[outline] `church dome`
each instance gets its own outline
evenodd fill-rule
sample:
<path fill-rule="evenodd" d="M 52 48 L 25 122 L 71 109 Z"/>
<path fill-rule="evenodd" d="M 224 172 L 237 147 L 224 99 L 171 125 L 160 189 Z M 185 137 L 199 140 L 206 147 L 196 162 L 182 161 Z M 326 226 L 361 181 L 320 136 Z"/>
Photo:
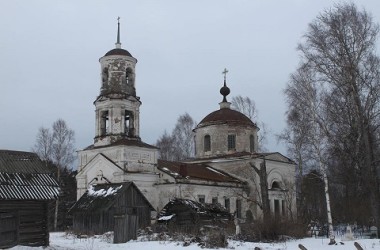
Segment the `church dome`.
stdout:
<path fill-rule="evenodd" d="M 253 121 L 243 114 L 237 111 L 233 110 L 229 108 L 222 108 L 209 114 L 198 124 L 196 128 L 199 128 L 211 125 L 220 125 L 224 124 L 229 125 L 240 125 L 251 126 L 256 127 L 256 125 L 252 122 Z"/>
<path fill-rule="evenodd" d="M 104 55 L 107 56 L 116 55 L 127 56 L 132 57 L 132 56 L 127 50 L 119 48 L 114 48 L 116 49 L 113 49 L 109 51 Z"/>
<path fill-rule="evenodd" d="M 223 100 L 219 103 L 220 109 L 210 113 L 205 117 L 201 121 L 194 129 L 195 137 L 195 157 L 200 158 L 219 157 L 225 155 L 229 155 L 239 153 L 253 153 L 257 151 L 258 144 L 257 133 L 259 129 L 253 121 L 241 112 L 231 109 L 231 103 L 227 101 L 227 96 L 231 92 L 226 83 L 226 73 L 229 72 L 225 69 L 223 73 L 224 75 L 224 83 L 219 93 L 223 96 Z"/>

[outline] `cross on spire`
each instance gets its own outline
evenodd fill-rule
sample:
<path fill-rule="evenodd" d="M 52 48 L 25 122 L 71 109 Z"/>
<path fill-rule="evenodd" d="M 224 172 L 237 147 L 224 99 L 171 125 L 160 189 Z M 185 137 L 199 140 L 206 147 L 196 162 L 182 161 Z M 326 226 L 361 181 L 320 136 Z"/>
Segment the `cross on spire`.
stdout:
<path fill-rule="evenodd" d="M 117 37 L 117 41 L 115 45 L 116 45 L 116 48 L 121 48 L 120 37 L 120 17 L 117 18 L 118 24 Z"/>
<path fill-rule="evenodd" d="M 226 82 L 226 76 L 229 71 L 225 68 L 223 72 L 221 73 L 224 74 L 224 82 Z"/>

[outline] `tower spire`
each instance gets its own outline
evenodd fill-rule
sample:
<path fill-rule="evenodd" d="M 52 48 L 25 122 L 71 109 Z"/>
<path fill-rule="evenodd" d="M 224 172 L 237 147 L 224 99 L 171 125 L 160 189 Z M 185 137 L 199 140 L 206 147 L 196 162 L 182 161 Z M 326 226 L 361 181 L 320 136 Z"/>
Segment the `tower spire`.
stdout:
<path fill-rule="evenodd" d="M 120 21 L 119 23 L 120 17 L 117 18 L 118 23 L 117 38 L 117 42 L 115 43 L 116 47 L 117 48 L 121 48 L 120 37 Z"/>

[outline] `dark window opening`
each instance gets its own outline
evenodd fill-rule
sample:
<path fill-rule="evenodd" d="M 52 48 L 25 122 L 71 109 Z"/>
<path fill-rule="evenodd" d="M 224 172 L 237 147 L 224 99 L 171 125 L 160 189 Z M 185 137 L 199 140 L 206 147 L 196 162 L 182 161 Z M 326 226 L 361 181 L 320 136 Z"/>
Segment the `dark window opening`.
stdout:
<path fill-rule="evenodd" d="M 211 149 L 211 139 L 210 135 L 205 135 L 204 140 L 204 152 L 210 151 Z"/>
<path fill-rule="evenodd" d="M 285 216 L 286 215 L 285 212 L 285 200 L 282 200 L 282 215 Z"/>
<path fill-rule="evenodd" d="M 279 217 L 280 213 L 280 201 L 278 200 L 274 200 L 274 209 L 275 217 Z"/>
<path fill-rule="evenodd" d="M 126 84 L 130 84 L 130 85 L 134 86 L 133 77 L 133 70 L 131 68 L 127 68 L 126 71 Z"/>
<path fill-rule="evenodd" d="M 235 150 L 236 148 L 236 136 L 234 135 L 228 135 L 228 150 Z"/>
<path fill-rule="evenodd" d="M 270 189 L 281 189 L 281 188 L 278 182 L 276 181 L 275 180 L 272 184 L 272 188 Z"/>
<path fill-rule="evenodd" d="M 250 135 L 250 152 L 252 153 L 256 150 L 254 149 L 255 145 L 254 140 L 254 136 L 252 135 Z"/>
<path fill-rule="evenodd" d="M 242 208 L 241 204 L 241 200 L 236 200 L 236 216 L 237 218 L 241 218 L 241 212 Z"/>
<path fill-rule="evenodd" d="M 100 126 L 101 130 L 101 136 L 102 136 L 106 135 L 109 131 L 108 132 L 109 128 L 109 114 L 108 110 L 106 111 L 102 111 L 101 114 L 101 122 Z"/>
<path fill-rule="evenodd" d="M 225 208 L 226 208 L 229 213 L 230 211 L 230 199 L 229 198 L 225 198 L 224 202 Z"/>
<path fill-rule="evenodd" d="M 125 110 L 125 134 L 130 137 L 134 137 L 135 136 L 134 121 L 133 113 L 131 111 Z"/>
<path fill-rule="evenodd" d="M 201 203 L 205 203 L 205 196 L 203 195 L 198 195 L 198 201 Z"/>
<path fill-rule="evenodd" d="M 212 204 L 217 204 L 218 202 L 218 198 L 217 197 L 213 197 L 212 200 Z"/>

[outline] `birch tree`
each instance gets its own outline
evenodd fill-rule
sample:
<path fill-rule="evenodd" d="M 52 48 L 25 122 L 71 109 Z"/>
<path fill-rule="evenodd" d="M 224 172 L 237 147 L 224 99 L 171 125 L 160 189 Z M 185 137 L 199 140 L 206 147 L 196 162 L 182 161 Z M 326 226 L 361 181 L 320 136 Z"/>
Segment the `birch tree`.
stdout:
<path fill-rule="evenodd" d="M 380 58 L 375 54 L 376 48 L 376 41 L 379 31 L 379 26 L 373 23 L 371 15 L 364 10 L 359 11 L 354 4 L 338 4 L 320 14 L 309 26 L 298 49 L 301 54 L 301 60 L 300 65 L 295 74 L 293 74 L 286 93 L 290 110 L 294 109 L 298 115 L 306 116 L 306 125 L 310 127 L 306 141 L 311 153 L 321 169 L 324 180 L 327 180 L 328 169 L 338 158 L 342 162 L 350 162 L 352 168 L 358 169 L 363 182 L 364 187 L 368 193 L 371 201 L 372 216 L 376 225 L 380 229 L 379 220 L 380 216 L 379 161 L 377 152 L 379 151 L 380 99 Z M 308 83 L 310 87 L 298 90 L 297 88 L 306 86 L 295 84 L 300 82 Z M 291 96 L 288 90 L 292 88 L 298 91 L 298 95 Z M 333 152 L 342 152 L 348 152 L 342 156 Z M 341 158 L 351 156 L 351 160 Z M 298 133 L 295 129 L 291 128 L 293 132 Z M 298 105 L 303 108 L 293 108 Z M 308 94 L 304 95 L 303 90 Z"/>
<path fill-rule="evenodd" d="M 72 164 L 75 158 L 75 149 L 74 145 L 75 141 L 74 135 L 74 131 L 68 127 L 66 122 L 62 119 L 59 119 L 53 123 L 52 128 L 52 133 L 49 129 L 41 127 L 38 132 L 35 145 L 32 150 L 39 155 L 41 159 L 47 162 L 53 163 L 54 166 L 56 166 L 56 174 L 58 183 L 61 185 L 61 171 L 63 171 L 71 168 L 71 164 Z M 55 202 L 54 217 L 54 230 L 57 230 L 58 217 L 60 200 L 59 196 Z"/>
<path fill-rule="evenodd" d="M 264 122 L 260 122 L 258 119 L 258 114 L 255 103 L 251 98 L 239 95 L 233 97 L 231 103 L 231 108 L 242 113 L 243 114 L 253 121 L 254 123 L 258 125 L 259 129 L 258 134 L 258 151 L 261 152 L 267 151 L 266 145 L 267 141 L 267 137 L 269 133 L 269 131 L 268 127 Z"/>
<path fill-rule="evenodd" d="M 196 125 L 196 121 L 187 113 L 186 113 L 179 116 L 173 131 L 169 134 L 165 131 L 163 135 L 158 139 L 155 145 L 160 148 L 160 155 L 161 159 L 166 160 L 173 160 L 175 161 L 187 159 L 193 157 L 195 153 L 194 136 L 193 130 Z"/>

